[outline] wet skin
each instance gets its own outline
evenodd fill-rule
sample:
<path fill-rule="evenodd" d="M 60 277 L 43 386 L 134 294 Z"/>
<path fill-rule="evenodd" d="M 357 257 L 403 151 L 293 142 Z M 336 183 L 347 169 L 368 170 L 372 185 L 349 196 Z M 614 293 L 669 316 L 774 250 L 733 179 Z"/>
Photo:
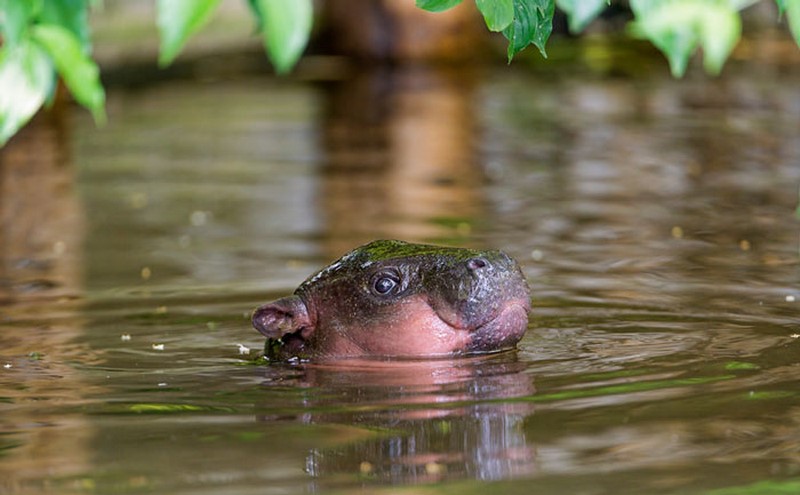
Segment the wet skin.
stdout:
<path fill-rule="evenodd" d="M 293 295 L 271 302 L 256 309 L 252 317 L 253 326 L 267 338 L 267 356 L 273 359 L 297 358 L 320 360 L 362 357 L 390 357 L 423 358 L 489 353 L 513 348 L 526 332 L 530 307 L 530 291 L 522 271 L 514 260 L 501 251 L 483 251 L 381 240 L 359 247 L 310 277 L 297 288 Z"/>

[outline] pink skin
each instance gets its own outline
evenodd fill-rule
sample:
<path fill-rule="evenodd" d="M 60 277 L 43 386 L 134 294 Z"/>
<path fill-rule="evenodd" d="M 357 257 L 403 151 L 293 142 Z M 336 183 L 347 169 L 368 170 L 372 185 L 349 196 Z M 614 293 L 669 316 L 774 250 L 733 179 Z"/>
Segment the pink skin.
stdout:
<path fill-rule="evenodd" d="M 307 325 L 315 328 L 315 348 L 322 349 L 316 356 L 317 360 L 343 359 L 369 356 L 374 357 L 416 357 L 437 358 L 453 356 L 468 349 L 473 340 L 484 333 L 490 337 L 498 335 L 503 336 L 494 347 L 496 352 L 513 348 L 526 329 L 530 308 L 529 299 L 513 299 L 504 303 L 484 322 L 473 328 L 468 328 L 461 320 L 460 315 L 449 311 L 445 317 L 435 311 L 426 296 L 415 295 L 398 302 L 393 309 L 391 321 L 378 322 L 377 326 L 346 324 L 333 320 L 321 320 L 313 310 L 309 311 Z M 392 339 L 384 338 L 391 333 Z"/>
<path fill-rule="evenodd" d="M 392 357 L 419 356 L 422 352 L 428 357 L 449 356 L 459 349 L 465 348 L 470 338 L 470 331 L 446 323 L 433 309 L 423 296 L 411 296 L 399 302 L 391 322 L 391 339 L 375 338 L 375 335 L 387 335 L 389 328 L 378 329 L 365 326 L 350 326 L 338 328 L 319 328 L 320 338 L 325 341 L 324 352 L 318 357 L 324 359 L 330 356 L 341 358 L 364 356 L 383 356 Z M 389 323 L 382 323 L 381 327 L 388 327 Z"/>

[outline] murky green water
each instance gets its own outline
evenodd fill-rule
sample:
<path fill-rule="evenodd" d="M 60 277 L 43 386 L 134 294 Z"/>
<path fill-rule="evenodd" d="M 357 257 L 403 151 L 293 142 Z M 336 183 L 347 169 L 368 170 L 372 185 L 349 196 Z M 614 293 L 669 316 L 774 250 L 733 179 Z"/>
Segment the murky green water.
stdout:
<path fill-rule="evenodd" d="M 636 76 L 536 75 L 502 67 L 482 76 L 414 71 L 368 74 L 328 84 L 250 79 L 197 83 L 171 82 L 134 90 L 111 88 L 108 126 L 97 131 L 79 111 L 63 117 L 75 128 L 63 138 L 44 127 L 3 155 L 0 388 L 0 493 L 398 493 L 747 494 L 800 492 L 800 269 L 797 264 L 800 227 L 794 215 L 800 180 L 800 73 L 790 67 L 734 63 L 722 79 L 670 80 L 664 67 Z M 258 303 L 290 293 L 304 277 L 358 243 L 383 237 L 505 249 L 521 261 L 534 289 L 535 315 L 518 352 L 475 360 L 308 366 L 250 365 L 263 341 L 249 325 L 248 314 Z"/>

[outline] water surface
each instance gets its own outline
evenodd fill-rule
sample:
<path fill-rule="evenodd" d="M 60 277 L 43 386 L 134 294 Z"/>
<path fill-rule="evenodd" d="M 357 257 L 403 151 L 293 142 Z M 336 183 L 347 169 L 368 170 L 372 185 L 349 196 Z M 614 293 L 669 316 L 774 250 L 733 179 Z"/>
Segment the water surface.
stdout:
<path fill-rule="evenodd" d="M 671 80 L 663 66 L 629 76 L 567 71 L 559 76 L 503 67 L 481 75 L 416 69 L 367 72 L 324 83 L 247 78 L 205 82 L 169 81 L 140 89 L 110 88 L 108 126 L 97 130 L 79 110 L 27 130 L 2 156 L 1 363 L 0 492 L 5 493 L 455 493 L 669 493 L 726 494 L 800 490 L 800 341 L 797 200 L 800 168 L 798 72 L 791 67 L 733 63 L 721 79 Z M 534 290 L 534 316 L 518 351 L 479 359 L 390 363 L 365 361 L 322 366 L 252 364 L 264 342 L 247 321 L 254 306 L 289 293 L 309 274 L 362 242 L 383 237 L 506 250 L 521 262 Z"/>

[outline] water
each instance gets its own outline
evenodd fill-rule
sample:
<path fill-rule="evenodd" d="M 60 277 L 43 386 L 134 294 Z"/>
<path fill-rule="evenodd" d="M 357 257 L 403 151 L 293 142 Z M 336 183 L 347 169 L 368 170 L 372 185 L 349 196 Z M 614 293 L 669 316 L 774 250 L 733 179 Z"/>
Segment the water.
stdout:
<path fill-rule="evenodd" d="M 674 82 L 663 66 L 615 75 L 579 70 L 533 71 L 497 67 L 482 75 L 414 70 L 365 73 L 326 83 L 245 78 L 209 82 L 169 81 L 143 88 L 111 88 L 108 127 L 96 130 L 83 112 L 69 111 L 28 131 L 2 157 L 2 230 L 0 390 L 0 493 L 487 493 L 677 493 L 725 495 L 800 491 L 799 303 L 797 202 L 800 168 L 798 71 L 789 65 L 736 61 L 719 80 L 696 77 Z M 263 342 L 247 321 L 253 307 L 291 292 L 305 277 L 355 245 L 381 236 L 506 250 L 521 262 L 534 290 L 534 316 L 518 352 L 477 359 L 390 363 L 365 361 L 322 366 L 253 364 Z"/>

